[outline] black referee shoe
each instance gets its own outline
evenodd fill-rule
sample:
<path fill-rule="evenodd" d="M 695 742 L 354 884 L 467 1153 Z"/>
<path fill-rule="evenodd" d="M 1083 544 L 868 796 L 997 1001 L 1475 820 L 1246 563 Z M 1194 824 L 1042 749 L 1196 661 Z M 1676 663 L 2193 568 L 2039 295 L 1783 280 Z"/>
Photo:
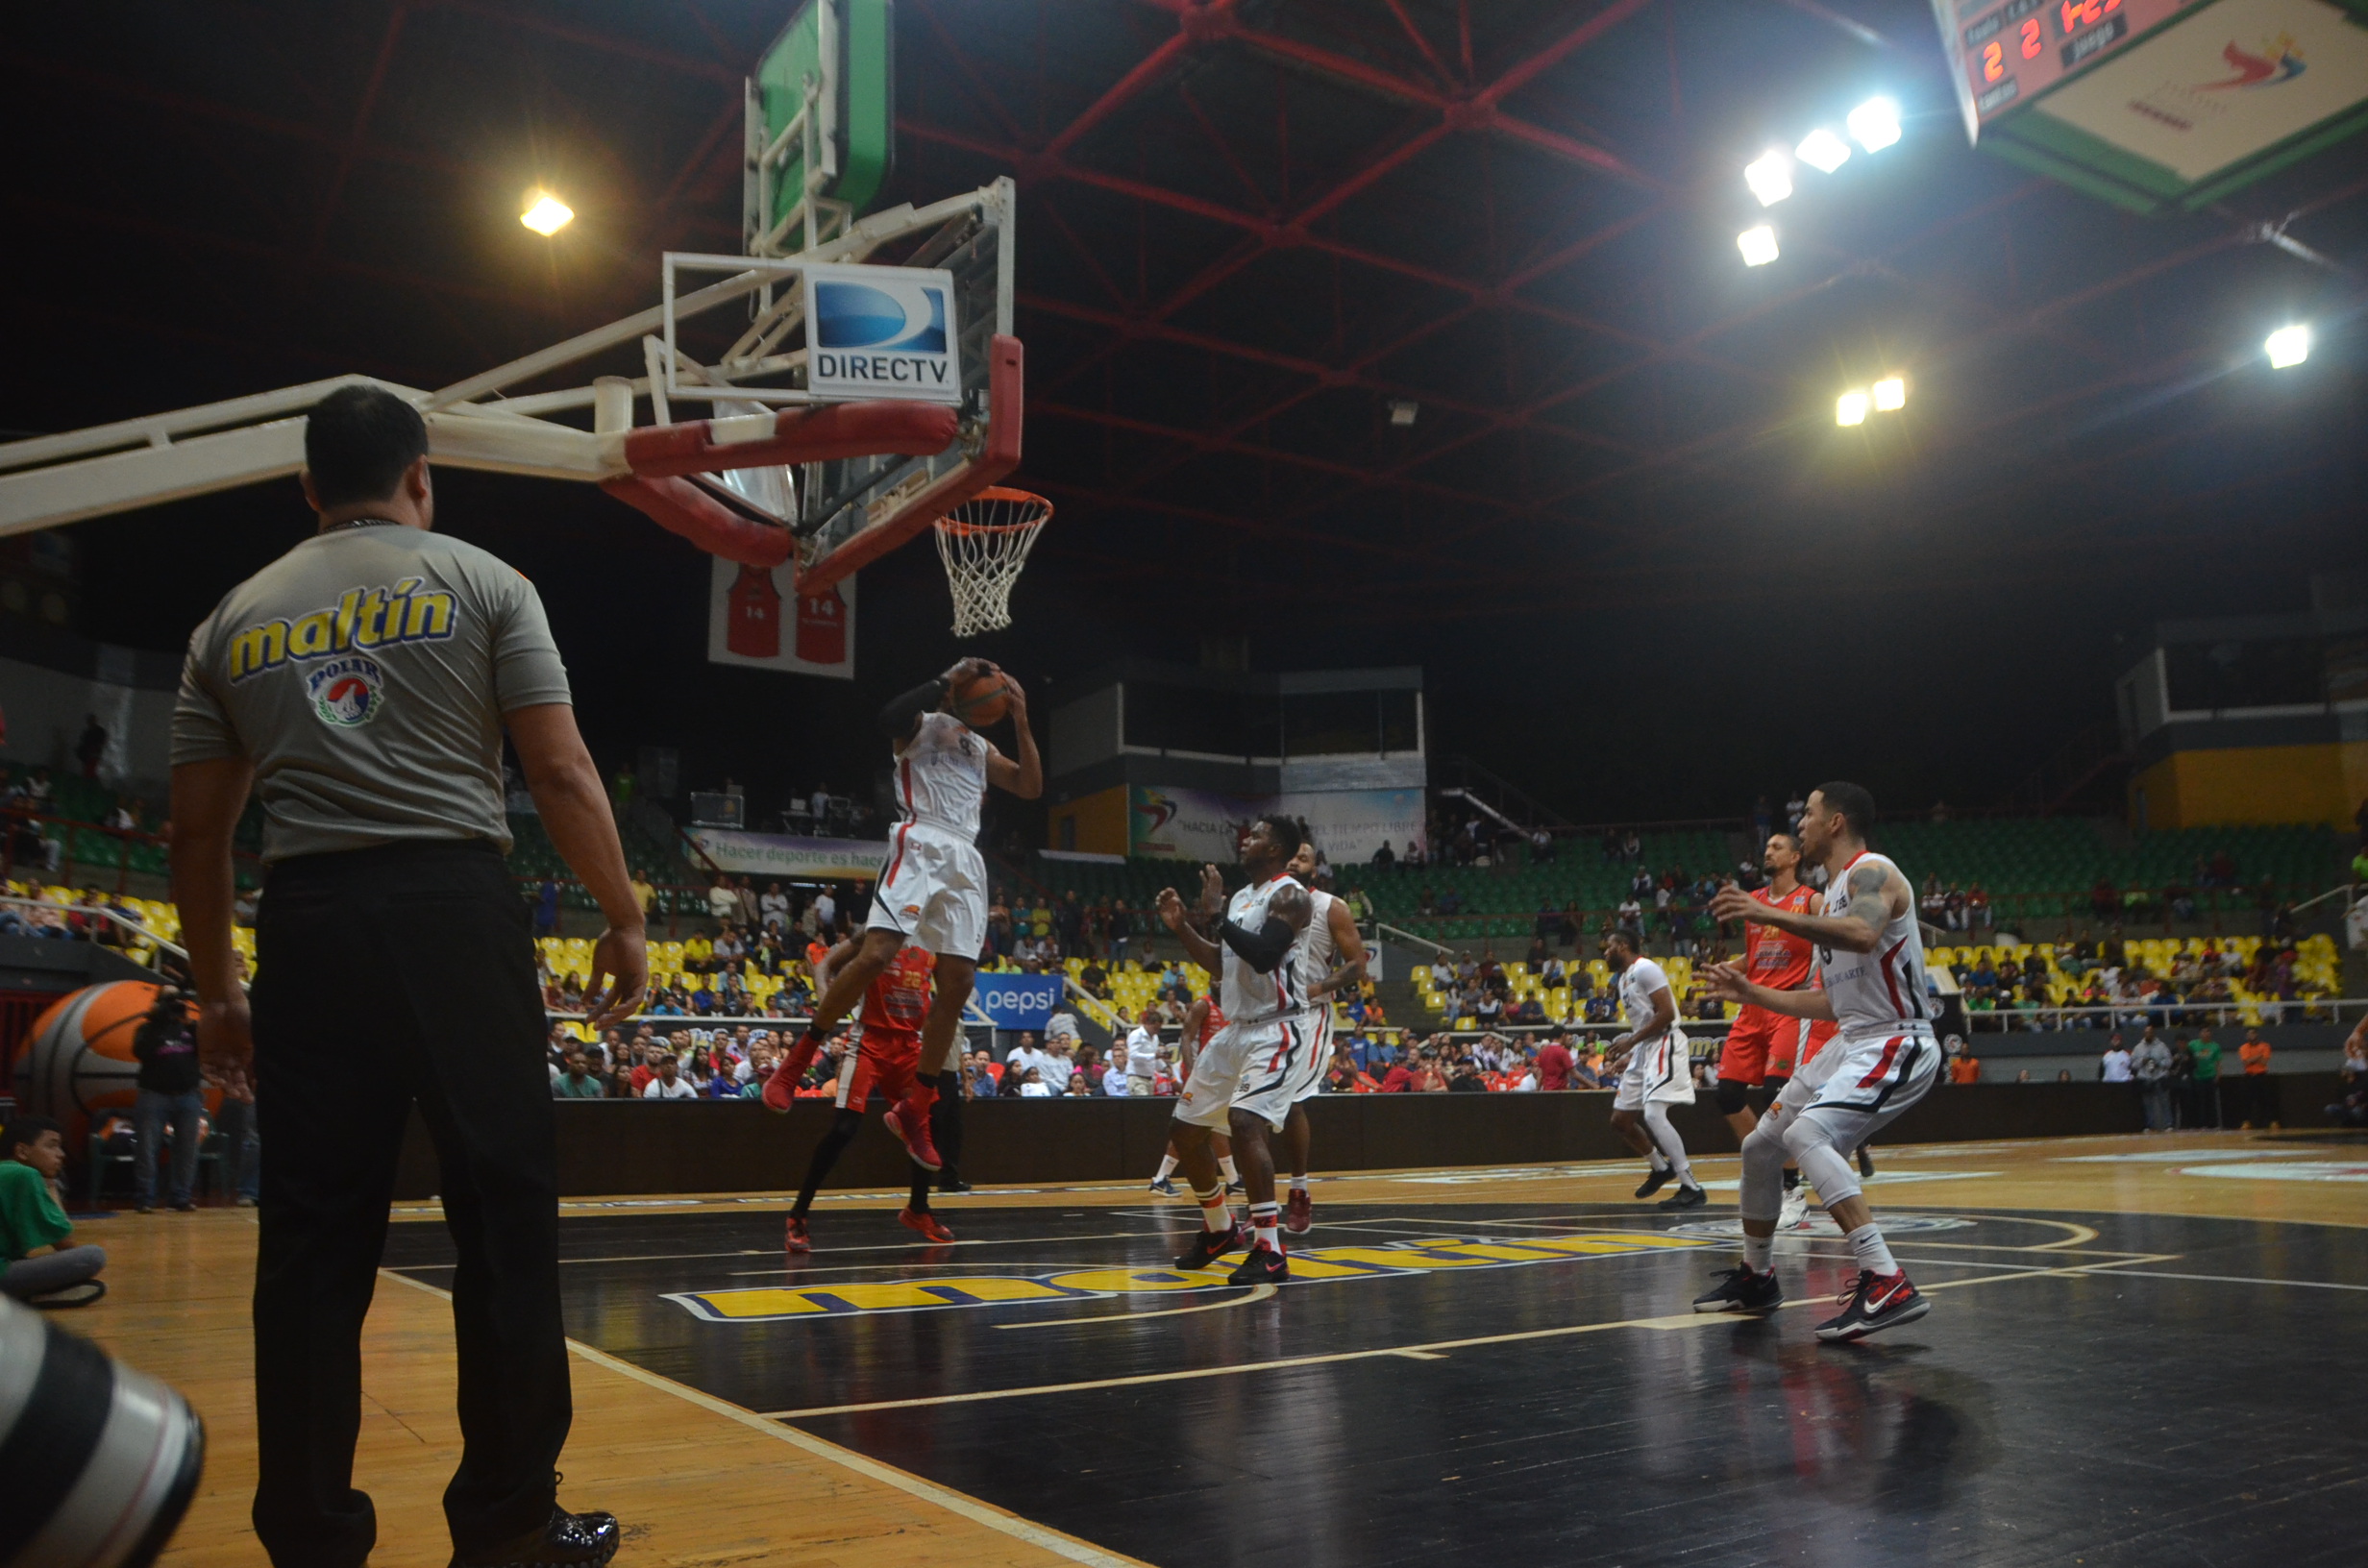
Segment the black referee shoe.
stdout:
<path fill-rule="evenodd" d="M 621 1530 L 614 1516 L 605 1512 L 570 1513 L 555 1505 L 552 1518 L 544 1527 L 508 1543 L 472 1553 L 455 1553 L 451 1568 L 555 1568 L 556 1564 L 576 1568 L 603 1568 L 613 1558 L 621 1543 Z"/>

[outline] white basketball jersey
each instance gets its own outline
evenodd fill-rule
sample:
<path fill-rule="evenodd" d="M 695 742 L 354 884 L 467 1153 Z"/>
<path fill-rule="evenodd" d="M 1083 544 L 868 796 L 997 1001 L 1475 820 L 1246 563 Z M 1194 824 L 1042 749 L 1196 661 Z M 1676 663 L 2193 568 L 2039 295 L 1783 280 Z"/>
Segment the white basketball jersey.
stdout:
<path fill-rule="evenodd" d="M 1300 938 L 1290 962 L 1295 970 L 1294 991 L 1304 1006 L 1329 1005 L 1331 997 L 1316 998 L 1314 992 L 1338 963 L 1338 949 L 1328 922 L 1329 910 L 1337 900 L 1333 894 L 1311 888 L 1312 914 L 1309 925 Z"/>
<path fill-rule="evenodd" d="M 1665 972 L 1652 960 L 1640 956 L 1632 961 L 1619 976 L 1618 990 L 1630 1030 L 1640 1037 L 1640 1042 L 1654 1037 L 1645 1033 L 1654 1023 L 1656 1009 L 1653 998 L 1657 992 L 1670 987 Z"/>
<path fill-rule="evenodd" d="M 986 786 L 987 742 L 950 715 L 935 710 L 922 715 L 916 736 L 898 751 L 895 788 L 900 808 L 906 821 L 958 835 L 964 843 L 975 842 Z"/>
<path fill-rule="evenodd" d="M 1220 939 L 1221 952 L 1220 1008 L 1229 1019 L 1246 1020 L 1271 1019 L 1278 1014 L 1297 1011 L 1304 993 L 1295 975 L 1293 959 L 1289 953 L 1271 973 L 1260 974 Z M 1227 918 L 1244 929 L 1256 933 L 1267 924 L 1270 900 L 1279 889 L 1300 886 L 1288 875 L 1279 875 L 1264 883 L 1246 886 L 1235 893 L 1227 904 Z"/>
<path fill-rule="evenodd" d="M 1818 968 L 1841 1034 L 1853 1037 L 1929 1025 L 1933 1014 L 1927 992 L 1924 954 L 1912 887 L 1904 913 L 1886 920 L 1873 953 L 1842 952 L 1821 945 L 1817 948 Z M 1829 919 L 1848 917 L 1852 898 L 1849 881 L 1853 871 L 1869 865 L 1899 870 L 1895 864 L 1883 855 L 1864 850 L 1830 881 L 1824 893 L 1823 915 Z"/>

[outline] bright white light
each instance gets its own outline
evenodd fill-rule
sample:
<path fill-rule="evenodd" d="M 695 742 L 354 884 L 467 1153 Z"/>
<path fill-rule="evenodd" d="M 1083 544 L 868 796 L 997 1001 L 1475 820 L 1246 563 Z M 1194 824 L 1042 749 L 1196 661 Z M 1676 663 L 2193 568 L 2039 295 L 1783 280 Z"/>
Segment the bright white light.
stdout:
<path fill-rule="evenodd" d="M 1901 138 L 1898 105 L 1888 98 L 1874 98 L 1861 105 L 1847 115 L 1846 124 L 1852 135 L 1869 154 L 1894 144 Z"/>
<path fill-rule="evenodd" d="M 1873 407 L 1879 411 L 1894 411 L 1903 407 L 1907 400 L 1904 380 L 1898 377 L 1890 377 L 1874 382 L 1872 389 Z"/>
<path fill-rule="evenodd" d="M 2272 368 L 2289 368 L 2306 361 L 2311 344 L 2311 332 L 2307 325 L 2296 324 L 2280 329 L 2269 335 L 2264 345 Z"/>
<path fill-rule="evenodd" d="M 1763 206 L 1771 206 L 1793 193 L 1790 159 L 1782 150 L 1771 150 L 1745 167 L 1744 173 L 1747 184 Z"/>
<path fill-rule="evenodd" d="M 1820 128 L 1813 132 L 1797 145 L 1795 152 L 1800 160 L 1829 174 L 1835 171 L 1852 156 L 1846 142 L 1829 129 Z"/>
<path fill-rule="evenodd" d="M 571 222 L 575 214 L 572 209 L 548 192 L 536 192 L 530 206 L 521 214 L 520 221 L 530 230 L 546 236 L 552 235 Z"/>
<path fill-rule="evenodd" d="M 1852 391 L 1843 394 L 1838 398 L 1837 405 L 1837 422 L 1838 426 L 1851 427 L 1862 425 L 1867 417 L 1869 406 L 1867 394 L 1862 391 Z"/>
<path fill-rule="evenodd" d="M 1388 404 L 1390 423 L 1396 427 L 1410 427 L 1415 424 L 1418 413 L 1418 404 L 1411 400 L 1391 400 Z"/>
<path fill-rule="evenodd" d="M 1778 258 L 1779 252 L 1775 232 L 1770 225 L 1758 225 L 1739 233 L 1737 242 L 1745 264 L 1756 267 L 1772 262 Z"/>

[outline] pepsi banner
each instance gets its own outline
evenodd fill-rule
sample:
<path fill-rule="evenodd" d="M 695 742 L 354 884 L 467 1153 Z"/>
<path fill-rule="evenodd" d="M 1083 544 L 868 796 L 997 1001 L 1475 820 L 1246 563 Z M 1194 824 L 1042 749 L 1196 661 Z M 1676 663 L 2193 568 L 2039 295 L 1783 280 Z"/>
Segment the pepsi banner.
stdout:
<path fill-rule="evenodd" d="M 1065 995 L 1065 982 L 1061 976 L 979 972 L 974 977 L 973 998 L 974 1005 L 988 1017 L 999 1030 L 1043 1032 Z"/>
<path fill-rule="evenodd" d="M 943 269 L 817 263 L 803 268 L 807 345 L 807 389 L 819 397 L 851 400 L 885 399 L 960 404 L 963 394 L 952 273 Z"/>

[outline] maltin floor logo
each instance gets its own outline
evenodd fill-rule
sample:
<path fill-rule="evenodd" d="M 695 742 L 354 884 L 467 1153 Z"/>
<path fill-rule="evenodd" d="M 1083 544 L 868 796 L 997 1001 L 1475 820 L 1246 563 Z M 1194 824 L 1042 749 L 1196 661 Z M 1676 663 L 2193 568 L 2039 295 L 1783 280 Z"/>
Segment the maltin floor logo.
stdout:
<path fill-rule="evenodd" d="M 808 338 L 807 389 L 828 398 L 905 400 L 958 404 L 963 396 L 952 274 L 947 270 L 847 264 L 816 264 L 803 269 Z"/>
<path fill-rule="evenodd" d="M 738 1324 L 893 1312 L 1102 1299 L 1140 1293 L 1197 1292 L 1228 1289 L 1231 1259 L 1207 1269 L 1187 1271 L 1164 1267 L 1087 1266 L 1047 1274 L 1021 1275 L 974 1274 L 677 1293 L 663 1296 L 707 1322 Z M 1447 1237 L 1367 1246 L 1328 1246 L 1290 1252 L 1291 1285 L 1409 1276 L 1448 1271 L 1517 1266 L 1695 1248 L 1713 1244 L 1710 1240 L 1667 1232 L 1612 1232 L 1517 1238 Z"/>

